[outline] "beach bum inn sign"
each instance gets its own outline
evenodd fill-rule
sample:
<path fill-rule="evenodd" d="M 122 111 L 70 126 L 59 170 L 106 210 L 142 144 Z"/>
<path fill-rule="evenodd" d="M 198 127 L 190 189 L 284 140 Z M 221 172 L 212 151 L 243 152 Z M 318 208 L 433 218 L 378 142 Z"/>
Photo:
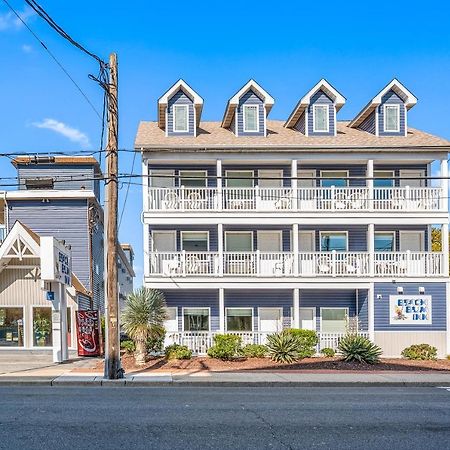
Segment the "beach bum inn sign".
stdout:
<path fill-rule="evenodd" d="M 392 325 L 427 325 L 432 324 L 432 295 L 390 295 L 389 307 L 390 323 Z"/>
<path fill-rule="evenodd" d="M 41 237 L 41 276 L 42 280 L 61 283 L 68 286 L 72 286 L 71 273 L 71 253 L 70 248 L 66 247 L 62 242 L 52 237 Z"/>

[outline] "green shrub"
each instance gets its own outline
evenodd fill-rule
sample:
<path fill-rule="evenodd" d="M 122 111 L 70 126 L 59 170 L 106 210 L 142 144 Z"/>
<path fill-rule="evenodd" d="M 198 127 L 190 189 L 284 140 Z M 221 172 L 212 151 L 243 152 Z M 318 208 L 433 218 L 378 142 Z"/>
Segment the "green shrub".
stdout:
<path fill-rule="evenodd" d="M 170 360 L 173 359 L 191 359 L 192 357 L 192 351 L 187 348 L 189 347 L 182 345 L 177 344 L 173 344 L 171 345 L 166 347 L 165 350 L 165 354 L 166 358 Z"/>
<path fill-rule="evenodd" d="M 283 331 L 285 333 L 289 333 L 297 337 L 299 342 L 298 355 L 300 359 L 314 356 L 316 352 L 316 346 L 318 342 L 318 337 L 316 332 L 312 330 L 298 329 L 288 329 Z"/>
<path fill-rule="evenodd" d="M 267 343 L 268 355 L 273 361 L 281 363 L 291 363 L 295 361 L 299 358 L 299 348 L 300 346 L 299 337 L 293 333 L 281 332 L 267 336 Z"/>
<path fill-rule="evenodd" d="M 146 347 L 148 353 L 159 353 L 163 351 L 165 336 L 165 331 L 166 330 L 162 329 L 154 336 L 147 339 Z"/>
<path fill-rule="evenodd" d="M 338 347 L 343 356 L 345 361 L 357 361 L 372 364 L 377 363 L 382 352 L 382 350 L 368 339 L 362 336 L 355 334 L 349 334 L 340 340 Z"/>
<path fill-rule="evenodd" d="M 255 344 L 249 344 L 245 346 L 244 346 L 242 350 L 242 352 L 245 357 L 252 358 L 262 358 L 266 356 L 268 350 L 266 346 L 265 345 Z"/>
<path fill-rule="evenodd" d="M 437 359 L 437 348 L 424 343 L 422 344 L 412 345 L 404 349 L 401 354 L 404 358 L 412 360 L 433 360 Z"/>
<path fill-rule="evenodd" d="M 229 334 L 219 334 L 214 336 L 214 345 L 208 349 L 207 354 L 213 358 L 225 360 L 229 360 L 237 357 L 241 355 L 242 353 L 241 345 L 242 341 L 241 337 L 239 335 Z"/>
<path fill-rule="evenodd" d="M 126 351 L 126 353 L 134 353 L 136 349 L 135 344 L 132 340 L 125 340 L 120 343 L 120 347 L 121 349 Z"/>
<path fill-rule="evenodd" d="M 336 353 L 336 351 L 332 348 L 323 348 L 321 351 L 322 355 L 326 357 L 334 357 Z"/>

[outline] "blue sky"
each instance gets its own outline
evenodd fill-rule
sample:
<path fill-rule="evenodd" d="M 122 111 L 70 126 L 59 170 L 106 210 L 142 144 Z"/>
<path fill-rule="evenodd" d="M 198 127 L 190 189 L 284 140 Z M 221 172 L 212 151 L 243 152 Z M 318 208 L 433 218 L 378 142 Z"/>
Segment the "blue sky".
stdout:
<path fill-rule="evenodd" d="M 220 120 L 228 98 L 250 78 L 256 79 L 277 100 L 269 118 L 285 119 L 300 97 L 323 76 L 345 95 L 348 101 L 339 114 L 340 119 L 349 119 L 394 76 L 398 78 L 418 97 L 419 102 L 409 115 L 409 125 L 450 139 L 450 7 L 448 2 L 379 1 L 375 3 L 345 1 L 299 2 L 229 1 L 224 4 L 210 1 L 132 2 L 85 1 L 69 2 L 42 0 L 41 4 L 66 31 L 89 49 L 106 59 L 110 51 L 117 51 L 119 59 L 120 147 L 131 149 L 139 120 L 156 120 L 156 99 L 178 78 L 184 78 L 205 100 L 203 120 Z M 18 24 L 0 0 L 0 152 L 72 151 L 99 148 L 100 121 L 79 93 L 26 29 Z M 101 110 L 101 91 L 86 75 L 97 72 L 96 64 L 59 37 L 27 9 L 23 1 L 10 0 L 11 4 L 26 17 L 26 21 L 58 58 L 81 86 L 97 108 Z M 142 195 L 140 186 L 131 186 L 119 238 L 133 245 L 136 253 L 137 285 L 142 282 L 142 227 L 140 221 Z M 8 159 L 0 157 L 0 176 L 15 176 L 14 171 Z M 123 153 L 120 158 L 120 172 L 131 171 L 132 153 Z M 122 203 L 125 196 L 126 185 L 120 191 Z M 135 171 L 140 172 L 140 161 L 137 157 Z"/>

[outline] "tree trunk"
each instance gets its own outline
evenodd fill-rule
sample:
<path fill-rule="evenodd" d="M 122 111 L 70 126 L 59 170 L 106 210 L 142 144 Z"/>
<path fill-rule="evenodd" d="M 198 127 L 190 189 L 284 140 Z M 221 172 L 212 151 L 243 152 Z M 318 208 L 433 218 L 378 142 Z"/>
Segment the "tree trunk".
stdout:
<path fill-rule="evenodd" d="M 136 341 L 135 361 L 137 365 L 144 365 L 146 361 L 146 342 L 142 340 Z"/>

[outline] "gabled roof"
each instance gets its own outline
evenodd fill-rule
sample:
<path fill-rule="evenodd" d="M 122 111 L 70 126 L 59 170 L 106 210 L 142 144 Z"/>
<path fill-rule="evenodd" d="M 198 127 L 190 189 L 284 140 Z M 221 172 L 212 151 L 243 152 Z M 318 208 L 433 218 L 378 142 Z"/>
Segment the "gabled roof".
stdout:
<path fill-rule="evenodd" d="M 235 111 L 239 103 L 241 97 L 246 94 L 249 90 L 253 90 L 263 101 L 266 109 L 266 114 L 267 116 L 274 104 L 274 100 L 272 96 L 260 86 L 257 82 L 252 79 L 250 79 L 240 90 L 229 99 L 224 115 L 221 126 L 224 128 L 229 128 Z"/>
<path fill-rule="evenodd" d="M 382 99 L 385 94 L 392 90 L 404 101 L 405 105 L 408 110 L 414 106 L 417 102 L 417 98 L 399 81 L 395 78 L 383 88 L 357 115 L 354 119 L 350 122 L 349 127 L 358 127 L 375 109 L 378 106 L 382 103 Z"/>
<path fill-rule="evenodd" d="M 339 111 L 345 103 L 346 100 L 344 96 L 337 91 L 327 80 L 321 79 L 316 85 L 301 98 L 285 123 L 285 127 L 290 128 L 294 127 L 300 117 L 305 109 L 309 106 L 312 96 L 316 94 L 321 89 L 327 96 L 331 98 L 336 107 L 336 111 Z"/>
<path fill-rule="evenodd" d="M 161 129 L 165 129 L 165 114 L 169 100 L 180 90 L 181 90 L 193 101 L 194 107 L 196 110 L 197 126 L 200 122 L 200 119 L 203 106 L 203 100 L 184 80 L 180 79 L 159 98 L 158 103 L 158 125 Z"/>

